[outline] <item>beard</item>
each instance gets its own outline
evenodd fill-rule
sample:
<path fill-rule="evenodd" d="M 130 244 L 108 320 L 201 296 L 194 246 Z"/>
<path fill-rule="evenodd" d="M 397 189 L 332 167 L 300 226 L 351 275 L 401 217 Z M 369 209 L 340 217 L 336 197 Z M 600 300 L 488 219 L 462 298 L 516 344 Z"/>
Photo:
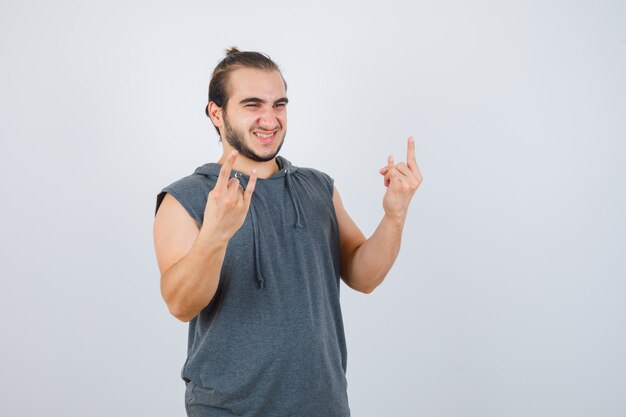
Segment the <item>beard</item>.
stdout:
<path fill-rule="evenodd" d="M 274 153 L 266 156 L 261 156 L 256 153 L 245 143 L 244 134 L 240 131 L 236 130 L 228 121 L 227 115 L 224 119 L 224 136 L 227 141 L 240 155 L 257 162 L 266 162 L 272 160 L 279 152 L 284 142 L 284 136 L 282 139 Z"/>

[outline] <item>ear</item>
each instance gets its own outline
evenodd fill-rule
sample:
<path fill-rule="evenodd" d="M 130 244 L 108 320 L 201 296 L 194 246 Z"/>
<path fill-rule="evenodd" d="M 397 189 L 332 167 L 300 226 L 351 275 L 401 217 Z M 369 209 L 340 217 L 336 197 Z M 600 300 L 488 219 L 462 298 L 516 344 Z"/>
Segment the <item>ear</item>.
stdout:
<path fill-rule="evenodd" d="M 213 124 L 218 128 L 223 128 L 223 109 L 214 102 L 210 101 L 207 107 L 206 111 Z"/>

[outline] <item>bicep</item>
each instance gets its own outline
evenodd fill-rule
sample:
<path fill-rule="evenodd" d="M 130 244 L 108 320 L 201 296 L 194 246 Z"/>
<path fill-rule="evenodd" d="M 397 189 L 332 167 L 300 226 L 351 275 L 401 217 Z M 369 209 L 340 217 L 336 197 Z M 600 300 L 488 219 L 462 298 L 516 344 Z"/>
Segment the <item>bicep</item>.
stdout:
<path fill-rule="evenodd" d="M 188 254 L 199 232 L 199 229 L 195 221 L 184 208 L 171 194 L 167 193 L 157 211 L 154 223 L 154 243 L 158 265 L 162 275 L 175 263 Z"/>
<path fill-rule="evenodd" d="M 350 217 L 344 207 L 340 195 L 335 187 L 333 194 L 333 202 L 338 222 L 340 241 L 341 267 L 341 274 L 346 282 L 346 274 L 348 273 L 350 264 L 356 250 L 367 240 L 359 228 Z"/>

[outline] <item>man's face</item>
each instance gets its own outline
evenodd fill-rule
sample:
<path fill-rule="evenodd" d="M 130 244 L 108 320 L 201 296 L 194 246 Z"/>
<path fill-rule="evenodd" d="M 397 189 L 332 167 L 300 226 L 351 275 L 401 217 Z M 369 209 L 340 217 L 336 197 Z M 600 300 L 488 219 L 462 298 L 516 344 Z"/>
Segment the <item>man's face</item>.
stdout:
<path fill-rule="evenodd" d="M 229 81 L 230 95 L 227 106 L 223 113 L 222 136 L 230 146 L 238 151 L 240 155 L 255 161 L 262 162 L 272 160 L 278 153 L 283 143 L 285 137 L 287 124 L 287 116 L 286 111 L 287 101 L 284 81 L 278 72 L 247 68 L 241 68 L 231 72 Z"/>

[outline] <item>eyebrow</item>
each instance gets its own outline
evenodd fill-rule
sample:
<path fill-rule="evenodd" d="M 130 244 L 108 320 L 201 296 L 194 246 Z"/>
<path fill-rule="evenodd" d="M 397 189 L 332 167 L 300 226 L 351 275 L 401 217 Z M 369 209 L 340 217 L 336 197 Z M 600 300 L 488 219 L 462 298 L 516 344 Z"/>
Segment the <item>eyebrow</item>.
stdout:
<path fill-rule="evenodd" d="M 251 97 L 243 99 L 238 103 L 240 104 L 257 103 L 265 103 L 265 100 L 255 97 Z M 280 103 L 284 103 L 287 104 L 289 101 L 287 97 L 283 97 L 277 100 L 276 100 L 274 104 Z"/>

